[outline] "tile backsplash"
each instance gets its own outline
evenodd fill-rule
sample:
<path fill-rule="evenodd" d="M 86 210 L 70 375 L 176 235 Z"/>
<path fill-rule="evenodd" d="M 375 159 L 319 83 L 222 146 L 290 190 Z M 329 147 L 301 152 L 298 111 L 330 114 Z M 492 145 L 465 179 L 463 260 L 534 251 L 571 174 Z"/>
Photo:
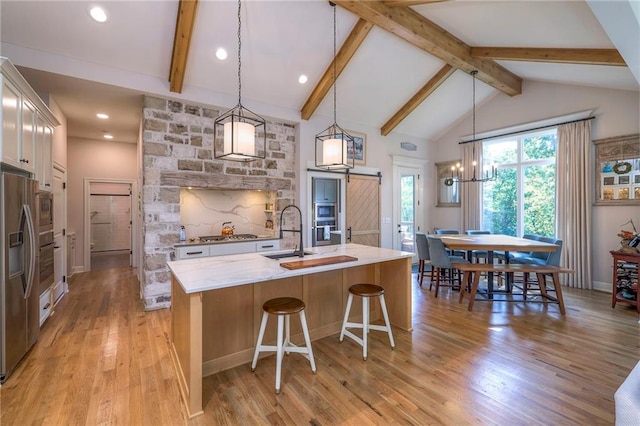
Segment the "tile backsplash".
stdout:
<path fill-rule="evenodd" d="M 239 190 L 196 189 L 180 188 L 180 225 L 185 227 L 187 241 L 200 236 L 215 235 L 220 235 L 223 222 L 231 222 L 234 227 L 234 234 L 251 234 L 270 237 L 275 236 L 273 226 L 268 221 L 274 221 L 275 213 L 266 207 L 273 207 L 276 194 L 274 191 Z"/>

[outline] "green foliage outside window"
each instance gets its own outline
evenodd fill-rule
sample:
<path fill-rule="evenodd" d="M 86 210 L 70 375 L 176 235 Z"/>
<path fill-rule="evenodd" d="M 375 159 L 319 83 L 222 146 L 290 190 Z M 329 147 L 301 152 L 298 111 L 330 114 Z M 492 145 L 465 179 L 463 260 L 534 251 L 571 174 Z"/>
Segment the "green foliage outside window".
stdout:
<path fill-rule="evenodd" d="M 486 166 L 493 163 L 498 167 L 497 180 L 483 183 L 482 200 L 483 206 L 482 225 L 484 229 L 488 229 L 495 233 L 510 235 L 521 235 L 526 233 L 550 236 L 555 235 L 555 155 L 557 139 L 555 130 L 548 133 L 483 143 L 483 162 Z"/>

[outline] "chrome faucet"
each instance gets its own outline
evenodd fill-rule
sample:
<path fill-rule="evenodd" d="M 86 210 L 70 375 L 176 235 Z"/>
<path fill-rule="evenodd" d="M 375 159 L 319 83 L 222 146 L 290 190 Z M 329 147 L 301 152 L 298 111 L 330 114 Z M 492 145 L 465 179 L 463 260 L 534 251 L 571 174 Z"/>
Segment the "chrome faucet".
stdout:
<path fill-rule="evenodd" d="M 279 238 L 282 239 L 283 237 L 283 231 L 292 232 L 296 232 L 300 234 L 299 249 L 294 250 L 293 254 L 304 258 L 303 237 L 302 214 L 300 209 L 294 205 L 288 205 L 282 210 L 280 218 L 279 229 Z M 294 208 L 298 211 L 300 220 L 300 230 L 290 229 L 283 229 L 283 223 L 284 215 L 285 211 L 290 208 Z"/>

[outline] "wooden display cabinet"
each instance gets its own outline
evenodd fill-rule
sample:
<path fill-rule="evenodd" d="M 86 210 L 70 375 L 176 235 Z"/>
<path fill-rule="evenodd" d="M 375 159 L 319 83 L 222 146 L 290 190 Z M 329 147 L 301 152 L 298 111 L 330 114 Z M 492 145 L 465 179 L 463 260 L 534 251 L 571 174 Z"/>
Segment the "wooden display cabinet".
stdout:
<path fill-rule="evenodd" d="M 612 293 L 612 308 L 615 308 L 617 302 L 629 303 L 635 305 L 638 313 L 640 314 L 640 305 L 638 302 L 638 270 L 640 262 L 640 253 L 629 253 L 611 250 L 610 252 L 613 258 Z M 635 295 L 635 299 L 628 297 Z"/>

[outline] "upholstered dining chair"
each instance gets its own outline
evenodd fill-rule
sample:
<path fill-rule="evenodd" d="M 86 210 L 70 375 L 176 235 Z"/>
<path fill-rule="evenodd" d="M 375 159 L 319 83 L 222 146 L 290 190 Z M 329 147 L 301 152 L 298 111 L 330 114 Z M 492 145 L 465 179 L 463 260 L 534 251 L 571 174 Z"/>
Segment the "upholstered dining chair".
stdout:
<path fill-rule="evenodd" d="M 416 236 L 416 241 L 419 261 L 418 268 L 418 282 L 421 288 L 422 286 L 423 280 L 426 273 L 426 266 L 430 266 L 430 285 L 429 290 L 433 289 L 432 288 L 434 275 L 434 269 L 431 265 L 430 255 L 428 242 L 426 234 L 417 231 Z"/>
<path fill-rule="evenodd" d="M 560 262 L 563 245 L 563 240 L 552 237 L 548 237 L 538 236 L 537 240 L 548 243 L 557 245 L 558 247 L 556 251 L 550 252 L 532 252 L 527 256 L 519 256 L 514 258 L 510 258 L 510 262 L 516 264 L 537 264 L 544 265 L 559 266 Z M 531 284 L 538 284 L 539 286 L 546 285 L 546 283 L 538 283 L 530 280 L 529 274 L 525 273 L 523 277 L 523 285 L 522 289 L 524 298 L 526 299 L 528 290 Z M 550 274 L 542 274 L 546 276 Z"/>
<path fill-rule="evenodd" d="M 437 229 L 436 228 L 435 233 L 439 235 L 446 234 L 460 234 L 460 231 L 457 229 Z"/>
<path fill-rule="evenodd" d="M 453 262 L 466 263 L 470 263 L 463 257 L 449 255 L 444 244 L 439 238 L 431 236 L 427 236 L 431 264 L 433 269 L 436 269 L 435 280 L 435 297 L 438 296 L 442 271 L 452 271 L 449 275 L 449 283 L 447 286 L 453 287 L 455 284 L 455 276 L 454 269 L 452 265 Z M 459 271 L 457 271 L 459 285 L 462 285 Z"/>
<path fill-rule="evenodd" d="M 444 234 L 454 235 L 461 234 L 459 230 L 457 229 L 436 229 L 435 232 L 438 235 L 446 235 Z M 464 257 L 466 253 L 463 251 L 457 250 L 451 250 L 447 249 L 447 252 L 451 255 L 457 256 Z"/>
<path fill-rule="evenodd" d="M 481 259 L 484 259 L 484 263 L 486 263 L 488 259 L 488 251 L 484 250 L 472 250 L 472 261 L 479 263 Z M 487 235 L 492 233 L 489 231 L 479 230 L 467 230 L 466 233 L 468 235 Z"/>

